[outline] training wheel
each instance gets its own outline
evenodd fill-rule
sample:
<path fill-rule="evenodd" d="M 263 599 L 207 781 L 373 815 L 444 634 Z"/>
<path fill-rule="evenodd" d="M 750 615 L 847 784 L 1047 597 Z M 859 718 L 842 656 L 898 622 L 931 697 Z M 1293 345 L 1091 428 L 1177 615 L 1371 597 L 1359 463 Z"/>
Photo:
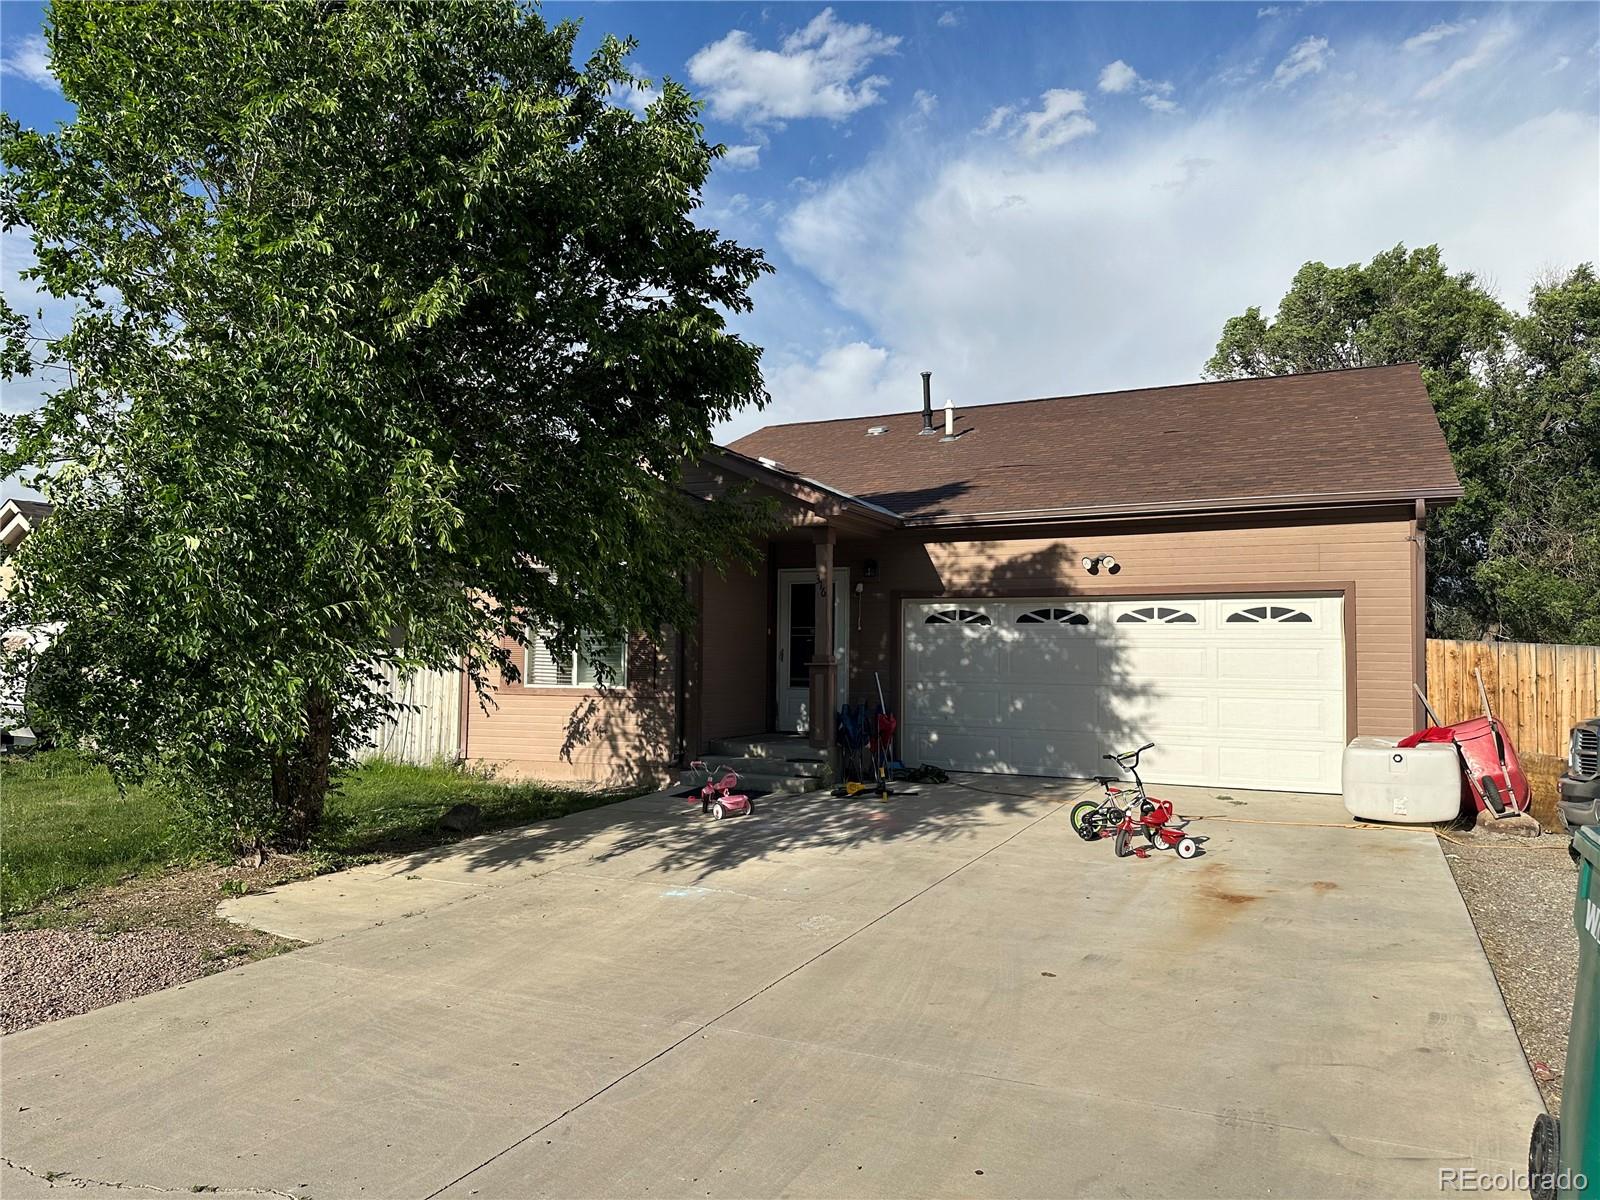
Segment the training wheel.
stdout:
<path fill-rule="evenodd" d="M 1181 859 L 1191 859 L 1197 855 L 1199 847 L 1193 838 L 1186 836 L 1178 841 L 1175 846 L 1176 852 Z"/>

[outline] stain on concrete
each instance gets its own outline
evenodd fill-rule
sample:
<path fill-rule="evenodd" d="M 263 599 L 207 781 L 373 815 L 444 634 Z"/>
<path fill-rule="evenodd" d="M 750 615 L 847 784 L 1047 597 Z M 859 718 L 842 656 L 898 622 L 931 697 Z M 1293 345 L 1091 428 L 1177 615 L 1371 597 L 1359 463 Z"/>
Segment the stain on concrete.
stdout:
<path fill-rule="evenodd" d="M 1263 898 L 1260 894 L 1227 890 L 1217 886 L 1207 884 L 1200 889 L 1201 895 L 1223 904 L 1241 906 L 1255 902 Z"/>

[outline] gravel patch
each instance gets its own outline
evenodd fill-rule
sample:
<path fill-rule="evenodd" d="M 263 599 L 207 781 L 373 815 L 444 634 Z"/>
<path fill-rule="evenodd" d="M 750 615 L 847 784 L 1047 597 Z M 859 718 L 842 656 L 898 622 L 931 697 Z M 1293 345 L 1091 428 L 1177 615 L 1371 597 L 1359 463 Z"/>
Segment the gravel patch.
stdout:
<path fill-rule="evenodd" d="M 279 859 L 275 869 L 204 867 L 178 870 L 76 897 L 70 902 L 30 914 L 29 927 L 0 931 L 0 1033 L 9 1033 L 193 981 L 204 976 L 294 948 L 298 943 L 222 921 L 214 912 L 223 895 L 264 888 L 306 872 L 304 865 Z"/>
<path fill-rule="evenodd" d="M 1578 944 L 1572 916 L 1578 873 L 1567 851 L 1568 837 L 1548 834 L 1531 841 L 1478 831 L 1453 831 L 1441 834 L 1441 846 L 1492 967 L 1523 1048 L 1549 1111 L 1558 1115 L 1577 974 Z"/>
<path fill-rule="evenodd" d="M 109 935 L 79 930 L 24 930 L 5 934 L 0 943 L 0 968 L 7 980 L 0 1022 L 6 1032 L 90 1010 L 196 979 L 216 968 L 182 930 L 155 928 Z"/>

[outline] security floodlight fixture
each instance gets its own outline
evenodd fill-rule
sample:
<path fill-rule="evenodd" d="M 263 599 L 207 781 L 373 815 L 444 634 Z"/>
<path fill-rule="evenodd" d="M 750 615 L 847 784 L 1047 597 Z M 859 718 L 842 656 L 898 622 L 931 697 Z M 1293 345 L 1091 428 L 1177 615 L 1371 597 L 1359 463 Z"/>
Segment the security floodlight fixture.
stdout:
<path fill-rule="evenodd" d="M 1080 562 L 1084 570 L 1091 572 L 1095 570 L 1097 560 L 1094 557 L 1085 555 Z"/>
<path fill-rule="evenodd" d="M 1091 574 L 1097 574 L 1102 568 L 1111 573 L 1116 573 L 1120 567 L 1113 555 L 1105 554 L 1098 555 L 1084 556 L 1081 561 L 1083 568 Z"/>

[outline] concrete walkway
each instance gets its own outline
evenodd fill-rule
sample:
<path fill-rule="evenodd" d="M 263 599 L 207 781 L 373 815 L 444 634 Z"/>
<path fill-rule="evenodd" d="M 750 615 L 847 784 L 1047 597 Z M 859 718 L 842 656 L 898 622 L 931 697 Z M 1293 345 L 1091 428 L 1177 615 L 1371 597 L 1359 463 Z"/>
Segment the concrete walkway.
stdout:
<path fill-rule="evenodd" d="M 1082 786 L 971 776 L 883 804 L 812 796 L 772 801 L 752 818 L 712 824 L 662 795 L 229 904 L 230 914 L 319 944 L 162 993 L 3 1039 L 4 1196 L 57 1195 L 61 1187 L 337 1197 L 727 1196 L 1439 1196 L 1439 1169 L 1520 1170 L 1538 1098 L 1489 970 L 1434 839 L 1427 832 L 1350 830 L 1336 800 L 1165 789 L 1212 836 L 1202 859 L 1122 861 L 1071 834 L 1063 801 Z"/>

